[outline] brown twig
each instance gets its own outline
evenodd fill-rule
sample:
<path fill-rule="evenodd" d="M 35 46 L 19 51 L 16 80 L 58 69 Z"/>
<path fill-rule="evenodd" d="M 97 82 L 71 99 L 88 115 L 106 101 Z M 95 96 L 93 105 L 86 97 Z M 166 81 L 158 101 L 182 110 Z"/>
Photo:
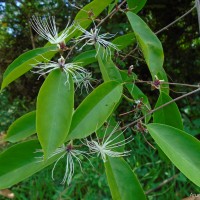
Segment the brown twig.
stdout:
<path fill-rule="evenodd" d="M 157 34 L 158 34 L 167 29 L 171 26 L 173 25 L 180 20 L 193 11 L 196 7 L 196 5 L 194 6 L 189 10 L 181 16 L 166 26 L 154 33 Z"/>
<path fill-rule="evenodd" d="M 165 180 L 156 187 L 145 192 L 146 195 L 155 191 L 162 187 L 173 180 L 177 178 L 179 174 L 175 174 L 175 175 Z"/>
<path fill-rule="evenodd" d="M 122 127 L 121 126 L 121 130 L 126 129 L 126 128 L 131 126 L 144 119 L 145 119 L 146 116 L 150 115 L 155 112 L 168 105 L 185 97 L 191 95 L 200 91 L 200 86 L 199 88 L 190 92 L 180 96 L 160 106 L 150 111 L 145 115 L 130 123 Z"/>
<path fill-rule="evenodd" d="M 98 25 L 96 26 L 98 27 L 105 22 L 108 18 L 112 16 L 117 12 L 119 11 L 119 10 L 122 6 L 123 5 L 126 3 L 126 0 L 124 0 L 121 4 L 117 6 L 117 9 L 115 9 L 110 13 L 103 19 L 102 19 Z"/>
<path fill-rule="evenodd" d="M 127 54 L 122 60 L 123 61 L 129 56 L 137 50 L 139 45 L 138 46 L 138 42 L 136 46 L 136 47 Z"/>
<path fill-rule="evenodd" d="M 177 83 L 167 82 L 163 82 L 160 84 L 165 84 L 174 85 L 188 87 L 199 88 L 200 86 L 200 85 L 196 85 L 181 83 Z M 152 81 L 147 81 L 140 80 L 133 82 L 136 83 L 144 83 L 151 84 L 154 82 Z"/>

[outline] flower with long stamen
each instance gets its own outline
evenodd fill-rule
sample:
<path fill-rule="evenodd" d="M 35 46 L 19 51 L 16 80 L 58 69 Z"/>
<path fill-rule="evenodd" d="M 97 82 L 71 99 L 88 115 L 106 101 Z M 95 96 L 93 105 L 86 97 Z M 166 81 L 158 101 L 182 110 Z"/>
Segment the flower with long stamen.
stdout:
<path fill-rule="evenodd" d="M 81 91 L 81 95 L 83 90 L 85 88 L 87 93 L 89 93 L 89 88 L 90 88 L 94 89 L 91 83 L 92 82 L 98 83 L 98 80 L 97 80 L 93 78 L 92 77 L 92 73 L 91 72 L 87 73 L 82 73 L 78 74 L 81 75 L 75 78 L 77 79 L 73 81 L 77 84 L 76 91 L 79 87 Z"/>
<path fill-rule="evenodd" d="M 97 153 L 99 157 L 99 154 L 105 163 L 106 161 L 106 156 L 115 157 L 120 157 L 129 155 L 130 151 L 129 151 L 120 152 L 116 151 L 116 148 L 123 146 L 133 140 L 132 136 L 120 141 L 116 140 L 123 134 L 125 130 L 115 136 L 114 135 L 119 127 L 119 123 L 117 123 L 117 124 L 108 136 L 107 135 L 107 128 L 101 142 L 100 142 L 98 138 L 97 141 L 93 140 L 90 140 L 90 141 L 86 139 L 86 141 L 85 145 L 87 145 L 92 153 Z"/>
<path fill-rule="evenodd" d="M 77 27 L 77 29 L 81 31 L 84 34 L 80 36 L 76 39 L 77 44 L 78 43 L 81 42 L 85 40 L 86 41 L 84 45 L 80 48 L 81 51 L 83 47 L 87 45 L 96 45 L 97 43 L 97 48 L 96 57 L 99 52 L 100 46 L 103 46 L 104 48 L 104 53 L 105 53 L 107 57 L 108 55 L 111 56 L 111 49 L 113 49 L 117 51 L 120 51 L 116 45 L 111 42 L 107 41 L 107 40 L 112 38 L 117 34 L 108 34 L 110 33 L 99 34 L 100 30 L 100 28 L 98 29 L 95 24 L 95 26 L 94 29 L 91 29 L 90 32 L 86 30 L 83 28 L 78 24 Z"/>
<path fill-rule="evenodd" d="M 64 143 L 61 147 L 57 148 L 55 152 L 51 154 L 51 156 L 47 159 L 49 159 L 59 154 L 61 154 L 60 158 L 59 156 L 55 163 L 52 170 L 52 179 L 55 180 L 54 177 L 54 173 L 56 166 L 60 160 L 66 157 L 66 165 L 65 172 L 63 178 L 61 182 L 61 184 L 65 184 L 66 181 L 68 186 L 71 183 L 74 172 L 74 160 L 76 160 L 79 164 L 81 171 L 83 171 L 81 164 L 82 161 L 81 160 L 79 157 L 80 156 L 82 156 L 87 159 L 90 163 L 92 165 L 88 157 L 89 157 L 89 153 L 87 153 L 87 152 L 75 149 L 73 145 L 70 143 L 68 143 L 65 147 Z M 35 152 L 42 152 L 42 150 L 38 150 Z M 43 155 L 41 158 L 43 159 Z"/>
<path fill-rule="evenodd" d="M 38 16 L 32 16 L 31 20 L 30 18 L 30 23 L 33 29 L 42 37 L 47 40 L 52 44 L 57 44 L 58 47 L 63 50 L 67 50 L 67 48 L 65 44 L 65 39 L 71 34 L 75 31 L 76 27 L 75 26 L 72 30 L 72 24 L 70 27 L 69 24 L 71 22 L 68 22 L 65 28 L 59 36 L 55 21 L 55 17 L 53 16 L 42 18 Z"/>
<path fill-rule="evenodd" d="M 66 83 L 70 82 L 69 81 L 69 75 L 72 75 L 73 80 L 77 80 L 78 77 L 83 76 L 83 74 L 85 74 L 90 73 L 84 68 L 79 66 L 80 63 L 65 63 L 65 59 L 61 56 L 62 57 L 58 59 L 58 62 L 49 61 L 48 59 L 44 59 L 49 62 L 47 63 L 41 63 L 39 62 L 35 65 L 34 63 L 33 68 L 36 70 L 32 70 L 32 72 L 40 75 L 38 78 L 39 78 L 44 75 L 49 73 L 54 70 L 59 69 L 60 69 L 65 73 L 67 78 Z"/>

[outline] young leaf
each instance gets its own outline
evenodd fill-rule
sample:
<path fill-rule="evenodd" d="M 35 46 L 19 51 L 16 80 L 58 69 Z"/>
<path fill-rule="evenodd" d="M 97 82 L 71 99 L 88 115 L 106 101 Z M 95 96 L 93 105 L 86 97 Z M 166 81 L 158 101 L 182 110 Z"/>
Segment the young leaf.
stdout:
<path fill-rule="evenodd" d="M 106 173 L 113 200 L 146 200 L 146 198 L 143 190 L 142 189 L 140 184 L 136 176 L 128 164 L 121 158 L 114 158 L 108 157 L 106 162 L 105 165 Z"/>
<path fill-rule="evenodd" d="M 183 130 L 183 125 L 181 115 L 177 106 L 175 102 L 174 102 L 170 104 L 166 106 L 165 106 L 157 111 L 153 114 L 154 123 L 157 123 L 169 125 L 179 129 Z M 161 92 L 157 102 L 155 106 L 155 108 L 156 108 L 163 105 L 164 104 L 172 100 L 172 98 L 163 92 Z"/>
<path fill-rule="evenodd" d="M 200 156 L 200 143 L 197 139 L 183 131 L 173 127 L 167 125 L 159 124 L 148 124 L 147 128 L 149 132 L 155 141 L 162 150 L 178 169 L 189 179 L 194 183 L 200 187 L 200 172 L 199 174 L 200 159 L 199 154 Z"/>
<path fill-rule="evenodd" d="M 37 140 L 32 140 L 26 142 L 15 145 L 6 150 L 0 154 L 0 189 L 8 188 L 12 186 L 29 177 L 52 163 L 56 160 L 58 159 L 59 155 L 57 155 L 51 158 L 46 162 L 42 162 L 42 160 L 38 158 L 35 157 L 40 156 L 42 156 L 37 153 L 35 153 L 36 151 L 37 150 L 42 148 Z"/>
<path fill-rule="evenodd" d="M 162 45 L 158 38 L 157 37 L 140 17 L 135 14 L 131 12 L 127 12 L 127 16 L 129 20 L 136 37 L 137 41 L 138 41 L 149 69 L 154 80 L 156 74 L 160 80 L 163 80 L 167 81 L 167 76 L 163 68 L 163 65 L 164 57 Z M 167 93 L 168 93 L 168 90 L 167 85 L 165 88 L 161 89 Z"/>
<path fill-rule="evenodd" d="M 9 84 L 24 74 L 31 69 L 32 69 L 32 65 L 36 64 L 36 63 L 44 61 L 45 62 L 46 62 L 45 57 L 47 60 L 50 56 L 50 59 L 56 52 L 57 48 L 54 44 L 54 46 L 39 48 L 32 50 L 29 51 L 21 55 L 10 64 L 4 73 L 3 78 L 2 87 L 1 85 L 1 90 L 7 86 Z"/>
<path fill-rule="evenodd" d="M 8 130 L 7 134 L 5 138 L 6 141 L 13 142 L 17 142 L 27 137 L 28 137 L 33 134 L 36 133 L 36 113 L 37 112 L 33 111 L 31 112 L 30 112 L 17 119 L 17 120 L 12 123 Z"/>
<path fill-rule="evenodd" d="M 119 83 L 114 81 L 110 81 L 102 84 L 96 88 L 93 92 L 88 95 L 79 106 L 74 113 L 71 125 L 69 134 L 67 138 L 67 140 L 76 139 L 78 139 L 86 137 L 95 131 L 100 127 L 102 126 L 102 125 L 110 115 L 118 102 L 120 100 L 122 93 L 122 87 Z"/>
<path fill-rule="evenodd" d="M 74 102 L 74 93 L 73 82 L 71 76 L 69 76 L 69 82 L 66 83 L 67 78 L 65 73 L 64 73 L 59 69 L 51 72 L 46 79 L 41 88 L 39 92 L 37 100 L 36 121 L 36 128 L 38 135 L 39 140 L 44 151 L 45 158 L 48 158 L 59 146 L 63 144 L 67 136 L 71 122 L 73 110 Z"/>

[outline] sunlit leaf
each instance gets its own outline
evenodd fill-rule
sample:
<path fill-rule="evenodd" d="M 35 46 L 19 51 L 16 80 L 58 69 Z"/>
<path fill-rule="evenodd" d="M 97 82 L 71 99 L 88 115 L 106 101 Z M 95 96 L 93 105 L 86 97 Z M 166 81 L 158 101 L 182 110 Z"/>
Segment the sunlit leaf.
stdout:
<path fill-rule="evenodd" d="M 27 137 L 28 137 L 33 134 L 36 133 L 36 113 L 37 112 L 33 111 L 31 112 L 30 112 L 17 119 L 17 120 L 12 123 L 7 132 L 7 134 L 5 138 L 6 141 L 13 142 L 17 142 Z"/>
<path fill-rule="evenodd" d="M 69 76 L 69 82 L 66 83 L 67 78 L 65 73 L 59 69 L 51 72 L 43 84 L 39 92 L 37 100 L 36 121 L 36 127 L 38 135 L 39 140 L 43 149 L 46 158 L 50 156 L 58 147 L 62 145 L 66 138 L 70 127 L 72 117 L 74 102 L 74 91 L 73 84 L 71 76 Z"/>
<path fill-rule="evenodd" d="M 33 65 L 39 62 L 46 62 L 46 58 L 52 57 L 57 51 L 56 52 L 57 48 L 54 44 L 54 46 L 48 47 L 39 48 L 32 50 L 29 51 L 21 55 L 12 62 L 8 67 L 4 73 L 3 77 L 3 81 L 1 86 L 1 90 L 7 86 L 9 84 L 24 74 L 31 69 L 32 69 Z"/>
<path fill-rule="evenodd" d="M 164 80 L 167 81 L 167 76 L 163 68 L 163 65 L 164 57 L 162 45 L 160 41 L 147 25 L 140 17 L 135 14 L 131 12 L 127 12 L 127 16 L 129 20 L 136 37 L 137 40 L 143 53 L 145 60 L 148 66 L 153 79 L 155 78 L 155 74 L 160 80 Z M 168 93 L 168 88 L 166 84 L 165 88 L 161 89 L 167 93 Z"/>
<path fill-rule="evenodd" d="M 69 134 L 67 138 L 69 140 L 74 139 L 78 139 L 86 137 L 98 129 L 105 122 L 112 112 L 121 97 L 122 93 L 122 85 L 114 81 L 110 81 L 102 84 L 99 86 L 88 95 L 79 106 L 76 110 L 73 116 L 72 123 L 71 125 Z"/>
<path fill-rule="evenodd" d="M 148 124 L 147 128 L 149 132 L 155 141 L 162 150 L 177 168 L 189 179 L 194 183 L 200 187 L 200 172 L 199 174 L 200 159 L 199 154 L 200 156 L 200 143 L 197 139 L 183 131 L 173 127 L 167 125 L 161 124 Z"/>
<path fill-rule="evenodd" d="M 8 188 L 12 186 L 34 174 L 52 163 L 57 159 L 59 155 L 53 157 L 46 162 L 42 162 L 41 158 L 36 158 L 37 156 L 41 156 L 41 154 L 35 153 L 36 151 L 37 150 L 42 148 L 37 140 L 32 140 L 26 142 L 15 145 L 6 150 L 0 154 L 0 189 Z"/>
<path fill-rule="evenodd" d="M 154 123 L 157 123 L 169 125 L 179 129 L 183 129 L 183 125 L 181 115 L 177 106 L 175 102 L 174 102 L 156 111 L 153 115 Z M 161 92 L 157 102 L 155 106 L 155 108 L 156 108 L 163 105 L 164 104 L 172 100 L 172 98 L 163 92 Z"/>
<path fill-rule="evenodd" d="M 121 158 L 114 158 L 108 157 L 106 162 L 105 165 L 106 173 L 113 200 L 145 200 L 146 198 L 139 182 L 136 176 L 128 164 Z"/>

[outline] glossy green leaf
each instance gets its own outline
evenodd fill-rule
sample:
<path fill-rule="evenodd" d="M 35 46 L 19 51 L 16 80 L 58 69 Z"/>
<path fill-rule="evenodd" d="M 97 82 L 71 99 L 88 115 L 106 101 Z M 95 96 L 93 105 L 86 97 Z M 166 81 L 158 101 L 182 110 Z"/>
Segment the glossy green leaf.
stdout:
<path fill-rule="evenodd" d="M 81 53 L 73 59 L 73 62 L 79 62 L 81 66 L 85 66 L 89 64 L 93 63 L 97 61 L 96 55 L 96 51 L 94 50 L 91 50 Z M 114 43 L 116 46 L 117 44 L 118 49 L 122 50 L 123 49 L 135 42 L 135 37 L 133 33 L 128 33 L 130 34 L 126 34 L 122 36 L 117 37 L 111 42 Z"/>
<path fill-rule="evenodd" d="M 13 142 L 17 142 L 27 137 L 28 137 L 33 134 L 36 133 L 36 113 L 37 112 L 33 111 L 31 112 L 30 112 L 17 119 L 17 120 L 12 123 L 7 132 L 7 134 L 5 138 L 6 141 Z"/>
<path fill-rule="evenodd" d="M 175 102 L 174 102 L 170 104 L 166 106 L 165 106 L 157 111 L 153 114 L 154 123 L 157 123 L 169 125 L 179 129 L 183 130 L 183 125 L 181 115 L 177 106 Z M 172 98 L 163 92 L 161 92 L 157 102 L 155 106 L 155 108 L 156 108 L 163 105 L 164 104 L 172 100 Z"/>
<path fill-rule="evenodd" d="M 123 49 L 130 45 L 135 43 L 136 41 L 134 33 L 129 33 L 124 35 L 123 35 L 115 38 L 112 42 L 113 44 L 117 45 L 118 49 L 122 50 Z"/>
<path fill-rule="evenodd" d="M 29 177 L 55 161 L 60 155 L 55 156 L 50 159 L 46 162 L 41 162 L 43 161 L 39 158 L 35 158 L 38 156 L 42 156 L 41 153 L 35 153 L 36 149 L 37 150 L 42 148 L 37 140 L 32 140 L 26 142 L 15 145 L 6 150 L 0 154 L 0 189 L 3 189 L 8 188 Z"/>
<path fill-rule="evenodd" d="M 3 76 L 3 81 L 2 83 L 1 90 L 4 88 L 9 84 L 24 74 L 31 69 L 32 69 L 32 65 L 36 64 L 36 63 L 44 61 L 45 62 L 46 62 L 45 58 L 52 57 L 56 52 L 57 48 L 54 44 L 54 46 L 48 47 L 39 48 L 32 50 L 29 51 L 23 54 L 13 61 L 8 67 L 5 72 Z"/>
<path fill-rule="evenodd" d="M 36 121 L 36 126 L 39 140 L 44 151 L 45 158 L 48 158 L 58 147 L 62 145 L 66 138 L 70 127 L 72 117 L 74 102 L 74 91 L 73 84 L 71 76 L 69 76 L 69 82 L 66 83 L 67 79 L 66 74 L 59 69 L 51 72 L 46 79 L 41 88 L 39 92 L 37 100 Z"/>
<path fill-rule="evenodd" d="M 94 15 L 94 18 L 97 18 L 100 13 L 114 0 L 107 0 L 101 1 L 97 0 L 93 0 L 93 1 L 85 6 L 79 11 L 74 20 L 75 21 L 79 23 L 83 28 L 87 28 L 90 24 L 91 22 L 92 24 L 92 20 L 90 19 L 89 18 L 88 12 L 90 12 L 92 11 Z"/>
<path fill-rule="evenodd" d="M 147 1 L 148 0 L 127 0 L 129 10 L 130 10 L 135 13 L 137 13 L 143 8 Z"/>
<path fill-rule="evenodd" d="M 75 139 L 77 138 L 78 139 L 86 137 L 97 130 L 100 126 L 101 127 L 106 120 L 110 115 L 118 102 L 120 100 L 122 93 L 122 85 L 114 81 L 110 81 L 110 82 L 103 83 L 90 93 L 83 101 L 76 110 L 73 116 L 72 122 L 67 140 Z"/>
<path fill-rule="evenodd" d="M 80 54 L 73 59 L 73 62 L 77 62 L 81 63 L 78 65 L 85 66 L 92 63 L 96 62 L 97 60 L 95 56 L 96 54 L 95 50 L 89 50 L 91 51 L 87 51 Z"/>
<path fill-rule="evenodd" d="M 105 51 L 104 47 L 100 46 L 97 46 L 96 48 L 98 52 L 97 56 L 98 60 L 98 61 L 103 78 L 104 81 L 109 81 L 113 80 L 115 81 L 122 82 L 121 74 L 120 73 L 118 68 L 116 67 L 111 58 L 109 55 L 106 55 L 106 51 Z"/>
<path fill-rule="evenodd" d="M 140 17 L 135 14 L 131 12 L 127 12 L 127 16 L 129 20 L 136 37 L 137 40 L 140 46 L 144 56 L 146 62 L 148 66 L 153 79 L 155 78 L 155 74 L 160 80 L 165 80 L 167 83 L 167 76 L 163 68 L 163 65 L 164 57 L 162 45 L 158 38 L 157 37 Z M 162 88 L 162 90 L 168 93 L 168 88 L 166 84 L 165 88 Z"/>
<path fill-rule="evenodd" d="M 162 150 L 179 170 L 189 179 L 194 183 L 200 187 L 200 172 L 199 174 L 200 167 L 199 169 L 200 163 L 200 144 L 199 140 L 183 131 L 173 127 L 167 125 L 159 124 L 148 124 L 147 128 L 149 132 L 155 141 Z"/>
<path fill-rule="evenodd" d="M 121 158 L 114 158 L 108 157 L 106 162 L 105 165 L 106 173 L 113 200 L 146 200 L 146 198 L 139 182 L 136 176 L 128 164 Z"/>

